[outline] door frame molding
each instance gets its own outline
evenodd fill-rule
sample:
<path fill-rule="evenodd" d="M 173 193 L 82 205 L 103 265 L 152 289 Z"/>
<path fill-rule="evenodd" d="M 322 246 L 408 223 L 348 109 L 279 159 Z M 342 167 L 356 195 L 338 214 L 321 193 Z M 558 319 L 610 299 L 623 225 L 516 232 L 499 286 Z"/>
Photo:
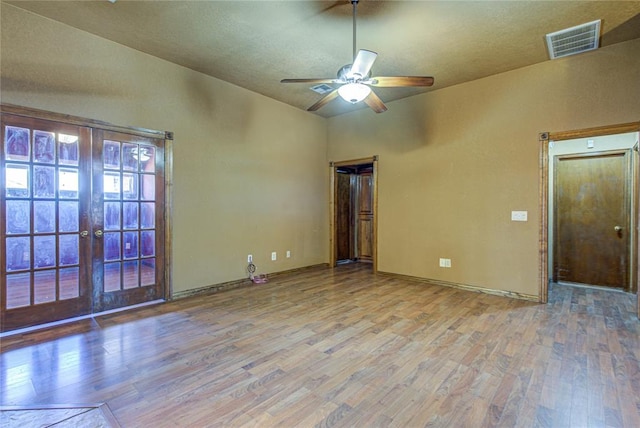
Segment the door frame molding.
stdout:
<path fill-rule="evenodd" d="M 548 285 L 549 281 L 548 268 L 549 259 L 548 254 L 548 244 L 549 174 L 549 142 L 626 133 L 640 132 L 640 121 L 567 131 L 549 132 L 543 132 L 538 135 L 539 147 L 539 213 L 540 217 L 539 232 L 539 303 L 548 303 Z M 632 251 L 630 264 L 631 276 L 631 285 L 638 289 L 639 268 L 638 221 L 638 171 L 637 150 L 632 157 L 632 175 L 633 179 L 631 184 L 632 200 L 632 230 L 631 245 Z M 638 314 L 640 314 L 640 298 L 638 304 Z"/>
<path fill-rule="evenodd" d="M 32 108 L 0 103 L 0 112 L 20 116 L 63 123 L 91 128 L 117 132 L 158 139 L 163 139 L 165 143 L 164 152 L 165 163 L 164 167 L 165 181 L 164 179 L 165 208 L 164 217 L 165 225 L 164 248 L 165 254 L 164 277 L 164 300 L 171 300 L 173 292 L 173 259 L 172 242 L 173 230 L 172 226 L 173 176 L 173 132 L 155 130 L 126 126 L 119 126 L 107 122 L 70 115 Z"/>
<path fill-rule="evenodd" d="M 378 219 L 378 154 L 368 158 L 362 158 L 350 160 L 330 162 L 329 164 L 331 173 L 330 176 L 330 241 L 329 245 L 330 249 L 329 266 L 334 268 L 337 264 L 337 230 L 336 226 L 337 218 L 336 202 L 337 184 L 337 167 L 355 166 L 367 164 L 373 164 L 372 182 L 373 184 L 373 233 L 372 240 L 373 254 L 372 258 L 373 272 L 377 272 L 378 260 L 377 240 Z"/>

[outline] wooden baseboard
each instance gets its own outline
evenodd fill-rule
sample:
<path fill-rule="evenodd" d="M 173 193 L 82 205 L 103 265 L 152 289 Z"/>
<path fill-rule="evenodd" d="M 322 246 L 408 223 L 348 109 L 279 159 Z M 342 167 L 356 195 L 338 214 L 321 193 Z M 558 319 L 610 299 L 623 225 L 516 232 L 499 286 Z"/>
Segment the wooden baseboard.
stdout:
<path fill-rule="evenodd" d="M 499 290 L 451 282 L 426 278 L 412 276 L 388 272 L 377 271 L 378 275 L 379 274 L 421 282 L 436 285 L 453 288 L 493 295 L 536 302 L 539 302 L 539 297 L 534 295 L 519 293 L 511 291 Z"/>
<path fill-rule="evenodd" d="M 206 286 L 174 293 L 168 300 L 173 300 L 180 299 L 197 295 L 215 293 L 221 291 L 228 290 L 253 285 L 253 282 L 248 278 L 240 279 Z M 312 265 L 283 271 L 275 272 L 267 274 L 267 278 L 271 278 L 318 269 L 325 269 L 329 267 L 328 263 L 321 263 L 323 264 Z"/>

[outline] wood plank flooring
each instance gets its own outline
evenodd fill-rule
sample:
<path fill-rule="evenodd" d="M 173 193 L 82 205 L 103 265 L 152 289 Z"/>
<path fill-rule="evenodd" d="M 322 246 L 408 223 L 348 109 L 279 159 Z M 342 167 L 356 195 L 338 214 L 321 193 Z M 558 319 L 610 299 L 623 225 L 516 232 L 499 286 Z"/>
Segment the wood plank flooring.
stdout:
<path fill-rule="evenodd" d="M 97 402 L 106 403 L 122 427 L 220 426 L 279 427 L 425 427 L 535 427 L 640 427 L 640 325 L 635 314 L 635 296 L 623 293 L 553 285 L 546 305 L 437 286 L 386 275 L 373 275 L 367 265 L 346 265 L 333 270 L 323 268 L 271 278 L 270 282 L 113 314 L 50 329 L 2 338 L 0 405 L 22 405 Z"/>

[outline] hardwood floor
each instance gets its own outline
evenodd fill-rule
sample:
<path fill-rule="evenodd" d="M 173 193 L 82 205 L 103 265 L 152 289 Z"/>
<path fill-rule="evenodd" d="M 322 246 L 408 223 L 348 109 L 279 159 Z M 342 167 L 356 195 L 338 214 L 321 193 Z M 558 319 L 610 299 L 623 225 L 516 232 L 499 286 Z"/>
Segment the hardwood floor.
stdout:
<path fill-rule="evenodd" d="M 640 325 L 635 314 L 635 296 L 618 292 L 552 285 L 547 305 L 431 285 L 384 275 L 372 275 L 368 265 L 346 265 L 332 270 L 324 268 L 271 278 L 270 282 L 128 311 L 50 329 L 2 338 L 0 364 L 2 405 L 105 402 L 122 427 L 219 426 L 300 427 L 325 426 L 545 427 L 640 426 Z"/>

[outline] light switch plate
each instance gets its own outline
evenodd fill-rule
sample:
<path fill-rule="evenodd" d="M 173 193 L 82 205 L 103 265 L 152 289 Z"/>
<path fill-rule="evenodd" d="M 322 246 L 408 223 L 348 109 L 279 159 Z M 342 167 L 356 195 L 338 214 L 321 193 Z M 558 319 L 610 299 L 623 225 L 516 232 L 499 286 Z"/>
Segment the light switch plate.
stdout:
<path fill-rule="evenodd" d="M 511 220 L 514 221 L 520 221 L 524 222 L 528 221 L 528 211 L 512 211 L 511 214 Z"/>

